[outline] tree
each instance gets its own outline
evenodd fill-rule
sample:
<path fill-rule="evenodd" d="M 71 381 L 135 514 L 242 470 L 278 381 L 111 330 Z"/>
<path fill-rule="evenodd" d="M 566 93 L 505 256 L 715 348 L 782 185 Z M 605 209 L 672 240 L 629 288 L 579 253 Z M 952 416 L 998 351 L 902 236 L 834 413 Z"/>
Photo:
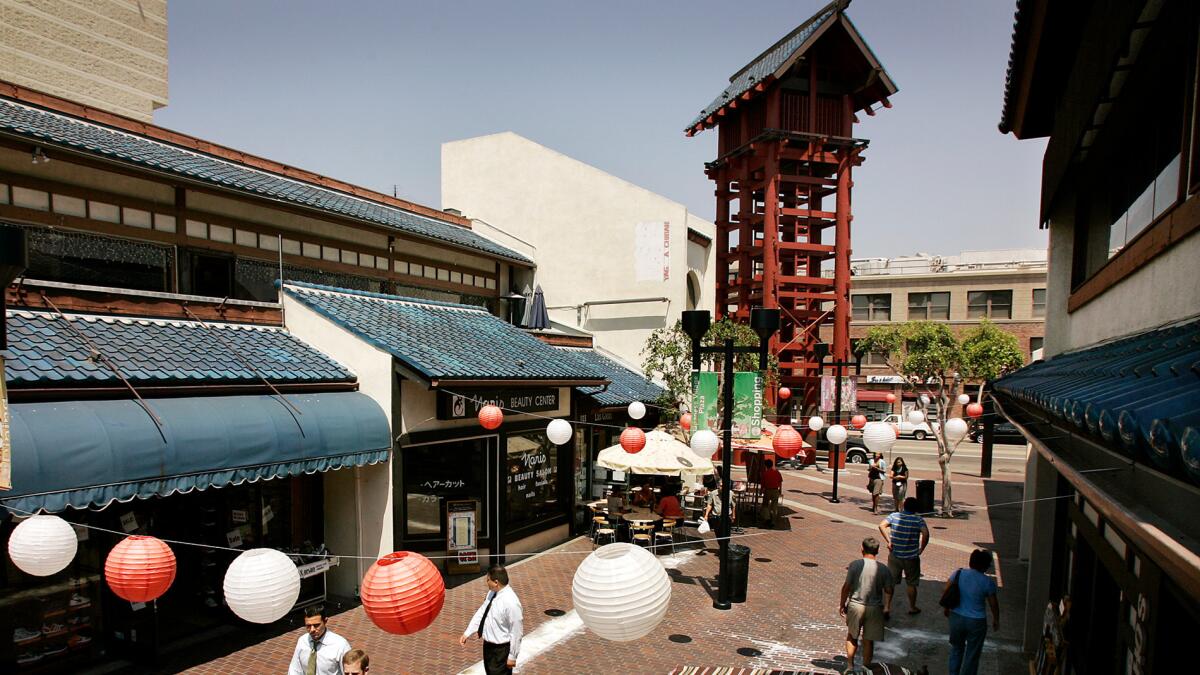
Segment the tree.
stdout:
<path fill-rule="evenodd" d="M 920 393 L 918 407 L 928 420 L 938 447 L 938 459 L 942 475 L 942 512 L 947 518 L 955 515 L 952 496 L 951 461 L 957 444 L 946 441 L 944 422 L 952 401 L 957 398 L 967 380 L 980 379 L 978 402 L 983 403 L 984 383 L 1022 366 L 1024 360 L 1017 338 L 984 319 L 978 326 L 968 330 L 958 339 L 946 324 L 929 321 L 918 321 L 872 328 L 858 344 L 861 351 L 882 353 L 889 368 L 904 378 L 906 386 Z M 930 406 L 936 400 L 936 409 Z"/>
<path fill-rule="evenodd" d="M 691 395 L 691 338 L 683 331 L 681 322 L 677 321 L 673 326 L 656 330 L 649 336 L 641 353 L 644 358 L 643 370 L 646 377 L 665 383 L 665 392 L 658 402 L 671 413 L 677 413 L 681 403 L 689 403 Z M 706 346 L 723 346 L 725 339 L 733 339 L 735 346 L 758 347 L 760 338 L 749 326 L 734 322 L 726 318 L 712 323 L 701 343 Z M 758 369 L 758 354 L 736 354 L 734 362 L 736 371 L 752 371 Z M 768 368 L 764 376 L 764 387 L 771 387 L 777 379 L 778 358 L 771 354 L 768 359 Z M 722 372 L 723 358 L 718 354 L 704 354 L 702 367 L 706 362 L 713 371 Z M 774 415 L 774 409 L 764 404 L 764 415 Z"/>

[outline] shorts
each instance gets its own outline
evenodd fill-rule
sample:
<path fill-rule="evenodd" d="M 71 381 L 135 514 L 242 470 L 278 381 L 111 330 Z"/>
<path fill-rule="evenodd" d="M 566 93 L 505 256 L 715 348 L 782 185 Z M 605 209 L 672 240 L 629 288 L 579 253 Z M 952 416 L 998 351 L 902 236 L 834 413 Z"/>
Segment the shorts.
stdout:
<path fill-rule="evenodd" d="M 874 641 L 884 641 L 884 620 L 882 607 L 864 605 L 854 602 L 850 602 L 847 607 L 846 616 L 848 631 L 850 636 L 855 639 L 859 639 L 860 629 L 862 639 Z"/>
<path fill-rule="evenodd" d="M 874 479 L 870 481 L 869 488 L 872 495 L 881 495 L 884 481 L 881 479 Z"/>
<path fill-rule="evenodd" d="M 900 558 L 889 554 L 887 564 L 888 568 L 891 573 L 894 583 L 899 584 L 902 578 L 902 574 L 908 585 L 915 587 L 919 585 L 921 570 L 920 557 L 908 558 Z"/>

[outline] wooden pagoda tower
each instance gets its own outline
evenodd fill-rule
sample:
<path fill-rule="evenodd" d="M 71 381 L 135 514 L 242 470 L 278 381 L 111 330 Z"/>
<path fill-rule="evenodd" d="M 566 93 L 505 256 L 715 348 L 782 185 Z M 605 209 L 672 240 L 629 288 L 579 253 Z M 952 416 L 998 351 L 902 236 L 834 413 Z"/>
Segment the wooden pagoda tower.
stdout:
<path fill-rule="evenodd" d="M 781 385 L 792 388 L 798 409 L 813 410 L 817 402 L 819 369 L 814 353 L 821 324 L 833 323 L 832 358 L 849 361 L 851 214 L 852 168 L 862 163 L 867 141 L 854 137 L 853 126 L 860 111 L 873 116 L 878 107 L 891 107 L 888 98 L 898 90 L 844 11 L 850 0 L 838 0 L 826 6 L 731 77 L 729 86 L 684 130 L 688 137 L 715 126 L 718 130 L 717 159 L 706 164 L 706 174 L 716 182 L 716 316 L 746 321 L 753 306 L 781 309 L 781 326 L 770 347 L 779 356 Z"/>

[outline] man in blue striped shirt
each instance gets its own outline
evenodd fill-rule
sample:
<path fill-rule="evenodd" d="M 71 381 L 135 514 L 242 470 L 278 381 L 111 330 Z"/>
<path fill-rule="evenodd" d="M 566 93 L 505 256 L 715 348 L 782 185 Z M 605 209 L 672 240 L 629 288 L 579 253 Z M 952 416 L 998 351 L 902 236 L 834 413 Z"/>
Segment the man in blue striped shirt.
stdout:
<path fill-rule="evenodd" d="M 904 501 L 902 510 L 891 514 L 879 524 L 879 530 L 889 550 L 889 554 L 887 564 L 894 582 L 898 584 L 903 576 L 906 586 L 910 615 L 918 614 L 921 610 L 917 606 L 917 589 L 921 575 L 920 566 L 920 556 L 929 542 L 930 534 L 923 518 L 917 514 L 918 500 L 914 497 L 908 497 Z"/>

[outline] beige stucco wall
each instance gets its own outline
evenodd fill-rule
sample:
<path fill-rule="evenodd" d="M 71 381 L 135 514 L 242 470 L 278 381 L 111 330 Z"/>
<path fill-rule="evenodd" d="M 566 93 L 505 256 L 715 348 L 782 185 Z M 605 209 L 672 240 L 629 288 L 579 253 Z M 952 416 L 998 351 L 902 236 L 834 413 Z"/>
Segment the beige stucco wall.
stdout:
<path fill-rule="evenodd" d="M 996 319 L 995 323 L 1041 321 L 1041 317 L 1033 317 L 1032 310 L 1033 289 L 1047 288 L 1047 271 L 1043 268 L 1030 271 L 963 271 L 913 275 L 865 275 L 852 277 L 851 294 L 892 293 L 891 318 L 892 322 L 908 320 L 908 293 L 950 292 L 950 322 L 961 321 L 975 323 L 978 319 L 967 319 L 968 295 L 969 291 L 1002 290 L 1013 290 L 1012 319 Z M 855 321 L 856 324 L 872 323 Z"/>
<path fill-rule="evenodd" d="M 359 556 L 381 556 L 393 551 L 392 502 L 392 459 L 373 465 L 328 472 L 324 475 L 324 510 L 326 543 L 332 552 L 352 552 Z M 284 295 L 285 326 L 297 337 L 345 366 L 358 377 L 360 391 L 378 402 L 388 419 L 389 428 L 394 430 L 393 415 L 393 399 L 392 356 L 370 345 L 288 296 Z M 330 572 L 328 578 L 330 592 L 347 598 L 354 595 L 370 561 L 343 559 L 341 565 Z"/>
<path fill-rule="evenodd" d="M 167 22 L 167 0 L 0 0 L 0 79 L 142 121 L 151 122 L 153 111 L 168 103 Z"/>
<path fill-rule="evenodd" d="M 686 307 L 686 277 L 693 265 L 701 282 L 701 308 L 713 310 L 715 254 L 701 256 L 691 253 L 686 233 L 689 226 L 713 238 L 715 229 L 712 223 L 699 218 L 678 203 L 510 132 L 446 143 L 442 147 L 442 207 L 460 209 L 465 216 L 478 219 L 499 232 L 492 237 L 530 253 L 538 265 L 535 280 L 543 287 L 551 320 L 593 333 L 597 345 L 638 366 L 642 347 L 651 331 L 674 323 Z M 668 280 L 636 281 L 634 248 L 637 223 L 669 222 L 669 269 Z M 664 296 L 667 301 L 582 307 L 583 303 Z"/>

